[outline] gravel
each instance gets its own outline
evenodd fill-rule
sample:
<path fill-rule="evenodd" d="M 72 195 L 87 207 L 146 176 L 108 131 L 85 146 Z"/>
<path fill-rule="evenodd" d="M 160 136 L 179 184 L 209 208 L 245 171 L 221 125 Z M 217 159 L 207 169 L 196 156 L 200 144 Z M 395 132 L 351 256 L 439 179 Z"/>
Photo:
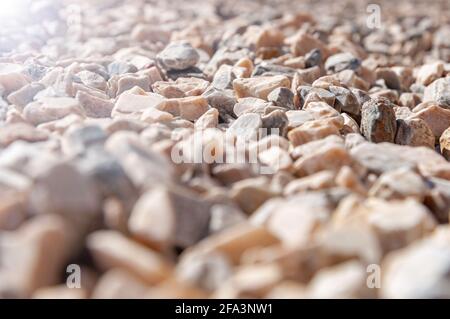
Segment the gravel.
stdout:
<path fill-rule="evenodd" d="M 243 1 L 127 1 L 35 0 L 15 16 L 2 16 L 0 24 L 0 298 L 450 298 L 450 242 L 450 12 L 446 1 L 379 1 L 382 14 L 380 28 L 368 25 L 367 1 L 293 1 L 283 0 Z M 79 269 L 79 289 L 71 289 L 71 269 Z"/>

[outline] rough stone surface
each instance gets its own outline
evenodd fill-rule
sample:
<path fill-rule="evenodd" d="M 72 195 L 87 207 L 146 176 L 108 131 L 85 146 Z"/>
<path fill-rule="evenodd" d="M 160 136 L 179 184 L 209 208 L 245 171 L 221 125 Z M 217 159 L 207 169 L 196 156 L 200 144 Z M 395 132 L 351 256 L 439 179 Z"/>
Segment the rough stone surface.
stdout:
<path fill-rule="evenodd" d="M 395 119 L 395 115 L 392 104 L 387 99 L 379 98 L 367 102 L 362 105 L 361 133 L 371 142 L 377 143 L 382 142 L 394 142 L 397 126 Z"/>
<path fill-rule="evenodd" d="M 164 68 L 171 70 L 183 70 L 187 69 L 196 65 L 200 57 L 198 53 L 190 44 L 186 43 L 173 43 L 166 47 L 163 51 L 158 54 L 158 60 Z"/>
<path fill-rule="evenodd" d="M 449 298 L 450 138 L 450 8 L 446 0 L 377 0 L 382 12 L 381 29 L 367 1 L 217 0 L 166 1 L 160 0 L 65 0 L 18 0 L 0 10 L 0 298 L 63 299 L 169 298 L 173 299 L 218 298 Z M 69 284 L 78 284 L 76 271 L 80 270 L 80 288 L 72 289 Z"/>

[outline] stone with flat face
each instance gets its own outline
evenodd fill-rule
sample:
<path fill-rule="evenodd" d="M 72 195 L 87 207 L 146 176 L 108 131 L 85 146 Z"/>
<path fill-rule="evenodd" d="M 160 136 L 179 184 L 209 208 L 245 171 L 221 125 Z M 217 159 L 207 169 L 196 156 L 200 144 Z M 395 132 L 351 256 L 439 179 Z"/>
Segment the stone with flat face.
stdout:
<path fill-rule="evenodd" d="M 196 65 L 200 57 L 197 51 L 188 43 L 171 43 L 162 51 L 158 54 L 157 58 L 163 67 L 169 70 L 183 70 L 187 69 Z"/>
<path fill-rule="evenodd" d="M 268 96 L 274 89 L 282 87 L 288 88 L 290 84 L 290 81 L 288 77 L 281 75 L 276 75 L 274 76 L 265 76 L 250 78 L 245 78 L 237 79 L 233 81 L 233 87 L 235 91 L 238 98 L 247 97 L 254 97 L 262 99 L 267 100 Z"/>
<path fill-rule="evenodd" d="M 129 220 L 129 230 L 136 236 L 148 242 L 161 247 L 178 247 L 185 248 L 194 244 L 204 237 L 207 233 L 210 216 L 210 203 L 198 201 L 193 194 L 188 193 L 184 193 L 182 189 L 174 190 L 159 187 L 159 188 L 151 190 L 141 197 L 134 207 Z"/>

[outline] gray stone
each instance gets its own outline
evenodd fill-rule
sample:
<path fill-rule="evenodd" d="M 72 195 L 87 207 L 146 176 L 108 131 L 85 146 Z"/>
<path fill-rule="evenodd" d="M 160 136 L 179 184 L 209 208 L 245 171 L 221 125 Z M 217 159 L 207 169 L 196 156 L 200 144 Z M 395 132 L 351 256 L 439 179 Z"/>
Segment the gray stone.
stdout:
<path fill-rule="evenodd" d="M 272 102 L 276 105 L 287 109 L 294 109 L 294 95 L 292 91 L 288 88 L 281 87 L 275 89 L 271 92 L 269 93 L 268 97 L 268 101 Z"/>
<path fill-rule="evenodd" d="M 171 43 L 162 51 L 158 54 L 157 58 L 163 67 L 169 70 L 185 70 L 196 65 L 200 57 L 197 51 L 188 43 Z"/>

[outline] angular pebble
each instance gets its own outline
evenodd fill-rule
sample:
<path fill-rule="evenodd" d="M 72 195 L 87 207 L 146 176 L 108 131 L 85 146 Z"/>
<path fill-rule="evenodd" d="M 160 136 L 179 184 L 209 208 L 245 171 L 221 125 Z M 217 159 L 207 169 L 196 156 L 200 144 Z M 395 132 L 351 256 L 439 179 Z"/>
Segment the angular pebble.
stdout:
<path fill-rule="evenodd" d="M 363 104 L 362 108 L 361 131 L 364 136 L 371 142 L 377 143 L 384 142 L 394 142 L 397 126 L 395 119 L 395 114 L 393 108 L 393 104 L 389 102 L 389 100 L 382 98 L 377 98 Z"/>

